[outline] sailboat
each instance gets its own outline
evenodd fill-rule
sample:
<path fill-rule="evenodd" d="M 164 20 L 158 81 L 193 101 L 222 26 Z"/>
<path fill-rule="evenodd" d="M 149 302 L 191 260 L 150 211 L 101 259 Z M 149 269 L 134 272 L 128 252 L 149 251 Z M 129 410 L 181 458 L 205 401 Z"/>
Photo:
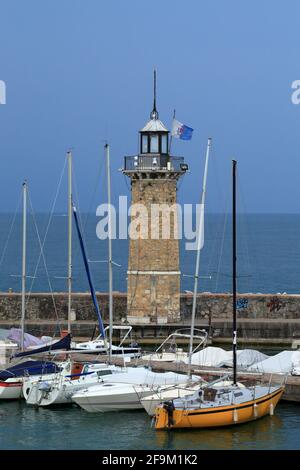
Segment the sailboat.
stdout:
<path fill-rule="evenodd" d="M 41 377 L 25 377 L 23 383 L 23 395 L 28 405 L 37 405 L 42 407 L 46 407 L 59 404 L 71 404 L 73 394 L 82 389 L 90 385 L 94 385 L 111 379 L 112 374 L 119 375 L 127 370 L 117 366 L 101 363 L 81 362 L 68 359 L 60 365 L 60 369 L 50 375 L 45 375 Z"/>
<path fill-rule="evenodd" d="M 81 363 L 77 361 L 73 361 L 72 356 L 64 362 L 60 372 L 48 378 L 41 377 L 37 379 L 33 378 L 28 378 L 23 385 L 23 394 L 27 403 L 42 406 L 48 406 L 56 404 L 71 403 L 71 396 L 77 391 L 89 385 L 97 384 L 101 379 L 103 375 L 111 374 L 116 371 L 121 373 L 122 369 L 113 365 Z M 106 337 L 103 323 L 93 284 L 86 253 L 80 228 L 75 205 L 73 203 L 72 209 L 80 245 L 89 285 L 94 306 L 98 319 L 99 328 L 105 349 L 107 350 Z"/>
<path fill-rule="evenodd" d="M 233 315 L 233 339 L 232 343 L 233 353 L 233 380 L 226 380 L 222 379 L 202 386 L 191 396 L 166 401 L 156 408 L 155 415 L 155 429 L 196 428 L 219 427 L 249 422 L 267 415 L 273 415 L 274 410 L 284 391 L 284 385 L 259 384 L 250 386 L 237 382 L 237 332 L 236 309 L 236 270 L 237 266 L 236 245 L 236 170 L 237 162 L 233 159 L 232 166 L 232 255 Z"/>
<path fill-rule="evenodd" d="M 109 375 L 116 373 L 116 375 L 123 374 L 128 369 L 109 364 L 97 364 L 81 363 L 74 361 L 71 356 L 63 365 L 61 372 L 55 374 L 50 378 L 28 378 L 23 385 L 23 394 L 27 403 L 42 406 L 48 406 L 58 404 L 71 403 L 71 399 L 73 394 L 88 386 L 95 385 L 107 380 Z M 100 347 L 94 349 L 98 354 L 103 350 L 107 355 L 107 351 L 112 351 L 111 335 L 108 343 L 107 341 L 106 334 L 92 279 L 87 256 L 77 214 L 77 209 L 72 201 L 72 213 L 74 217 L 75 224 L 88 281 L 92 299 L 98 321 L 100 336 L 97 340 L 97 346 L 100 342 Z M 119 354 L 126 355 L 122 346 L 119 350 Z M 82 350 L 75 348 L 75 353 Z M 103 376 L 106 376 L 104 381 Z"/>
<path fill-rule="evenodd" d="M 129 367 L 125 374 L 114 374 L 102 383 L 83 389 L 72 396 L 72 401 L 88 412 L 102 412 L 143 409 L 141 399 L 153 394 L 177 385 L 183 388 L 186 382 L 186 375 L 172 372 L 161 372 L 163 373 L 154 372 L 144 367 L 136 367 L 138 368 Z M 199 384 L 199 376 L 192 376 L 191 381 Z"/>
<path fill-rule="evenodd" d="M 25 322 L 26 304 L 25 300 L 26 290 L 26 259 L 27 237 L 27 208 L 28 186 L 26 181 L 23 182 L 23 212 L 22 235 L 22 277 L 21 328 L 12 328 L 7 337 L 14 341 L 6 344 L 5 346 L 13 355 L 8 359 L 30 356 L 43 352 L 65 349 L 68 349 L 70 345 L 70 337 L 68 336 L 60 340 L 54 340 L 50 337 L 37 338 L 25 332 Z M 22 397 L 22 387 L 25 376 L 32 376 L 37 377 L 44 373 L 47 377 L 60 369 L 58 365 L 53 362 L 45 361 L 40 361 L 29 358 L 29 360 L 17 362 L 14 360 L 11 366 L 0 372 L 0 399 L 18 399 Z"/>
<path fill-rule="evenodd" d="M 179 386 L 166 388 L 155 393 L 141 398 L 141 404 L 150 416 L 154 415 L 156 407 L 165 400 L 172 400 L 178 398 L 183 398 L 193 394 L 196 388 L 199 388 L 200 376 L 198 383 L 191 382 L 191 373 L 192 359 L 193 355 L 206 340 L 207 336 L 207 332 L 195 328 L 195 321 L 199 273 L 200 259 L 200 253 L 204 243 L 204 208 L 206 195 L 206 191 L 208 168 L 209 158 L 212 142 L 210 137 L 207 143 L 204 169 L 203 182 L 200 207 L 200 216 L 197 243 L 197 251 L 194 281 L 193 299 L 190 334 L 188 335 L 190 339 L 189 346 L 189 353 L 181 354 L 180 359 L 188 363 L 187 382 Z M 194 340 L 202 337 L 202 341 L 194 349 Z M 168 353 L 163 353 L 162 358 L 166 359 Z M 154 357 L 159 358 L 157 352 Z M 201 383 L 206 383 L 202 378 Z"/>
<path fill-rule="evenodd" d="M 190 331 L 187 327 L 182 329 L 179 329 L 171 333 L 159 346 L 154 352 L 142 355 L 141 359 L 151 362 L 183 362 L 188 361 L 189 353 L 185 351 L 177 345 L 177 339 L 190 339 Z M 195 329 L 194 332 L 193 338 L 197 340 L 198 343 L 191 353 L 195 354 L 200 348 L 205 346 L 208 335 L 206 330 Z"/>

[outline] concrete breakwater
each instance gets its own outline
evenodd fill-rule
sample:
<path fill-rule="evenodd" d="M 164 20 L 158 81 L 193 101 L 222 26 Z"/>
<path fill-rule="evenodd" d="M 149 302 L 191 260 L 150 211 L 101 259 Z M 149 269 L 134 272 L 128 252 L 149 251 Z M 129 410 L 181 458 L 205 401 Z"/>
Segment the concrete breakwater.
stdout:
<path fill-rule="evenodd" d="M 300 295 L 276 294 L 238 294 L 237 304 L 238 318 L 238 336 L 247 343 L 263 341 L 264 343 L 281 344 L 296 344 L 300 339 Z M 67 320 L 67 293 L 33 293 L 27 298 L 26 315 L 27 329 L 34 334 L 50 334 L 64 328 Z M 196 322 L 198 327 L 209 330 L 213 342 L 225 342 L 231 340 L 232 296 L 228 294 L 200 293 L 197 297 L 197 305 Z M 73 321 L 73 332 L 75 336 L 83 337 L 91 335 L 97 323 L 90 295 L 89 293 L 74 293 L 72 297 Z M 149 324 L 134 325 L 135 335 L 138 339 L 164 336 L 175 328 L 184 327 L 189 327 L 192 307 L 192 293 L 182 293 L 180 301 L 181 321 L 173 324 L 158 324 L 154 321 Z M 16 326 L 20 323 L 21 305 L 21 293 L 0 293 L 0 327 Z M 126 323 L 127 301 L 127 293 L 114 292 L 114 324 Z M 98 293 L 97 295 L 105 323 L 108 321 L 108 293 Z"/>

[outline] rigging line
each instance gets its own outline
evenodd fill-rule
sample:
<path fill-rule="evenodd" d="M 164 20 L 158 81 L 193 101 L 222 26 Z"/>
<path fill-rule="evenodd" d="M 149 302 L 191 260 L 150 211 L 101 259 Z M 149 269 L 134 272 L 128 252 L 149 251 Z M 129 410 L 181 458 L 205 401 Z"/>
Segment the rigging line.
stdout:
<path fill-rule="evenodd" d="M 239 175 L 237 173 L 237 187 L 239 194 L 239 199 L 241 202 L 242 210 L 240 214 L 240 231 L 243 237 L 240 237 L 244 242 L 243 246 L 245 251 L 245 265 L 246 271 L 250 273 L 254 271 L 252 268 L 254 264 L 250 261 L 249 237 L 248 235 L 250 231 L 249 229 L 248 218 L 246 208 L 245 199 L 242 186 L 240 183 Z M 243 291 L 250 292 L 254 290 L 253 282 L 251 283 L 244 283 L 244 287 Z M 249 328 L 242 327 L 242 333 L 244 338 L 249 338 Z M 251 316 L 255 318 L 255 309 L 251 315 Z M 256 245 L 252 243 L 251 245 L 252 249 Z M 255 263 L 256 266 L 259 263 Z M 242 315 L 242 312 L 238 312 Z"/>
<path fill-rule="evenodd" d="M 220 173 L 220 161 L 216 158 L 212 158 L 212 172 L 214 176 L 214 187 L 216 191 L 217 200 L 222 201 L 220 208 L 220 221 L 217 230 L 212 229 L 216 235 L 213 239 L 212 253 L 217 254 L 213 262 L 217 261 L 217 274 L 215 286 L 215 292 L 217 292 L 219 280 L 218 276 L 222 260 L 223 254 L 224 243 L 228 218 L 229 208 L 229 196 L 227 191 L 224 195 L 224 184 L 221 184 Z M 213 259 L 211 255 L 209 263 L 209 268 L 211 271 Z M 217 243 L 220 238 L 221 240 L 221 245 L 218 250 L 218 245 Z M 216 224 L 219 219 L 219 215 L 217 212 L 216 217 Z M 212 148 L 212 154 L 214 151 L 215 147 Z M 224 180 L 224 175 L 221 179 Z M 219 254 L 219 260 L 218 257 L 218 252 Z"/>
<path fill-rule="evenodd" d="M 20 191 L 20 195 L 19 198 L 14 215 L 11 222 L 10 227 L 7 238 L 5 242 L 1 257 L 0 262 L 0 267 L 1 267 L 4 260 L 7 249 L 15 222 L 16 216 L 21 203 L 22 195 L 22 191 Z"/>
<path fill-rule="evenodd" d="M 58 185 L 56 191 L 49 218 L 44 237 L 43 241 L 40 245 L 41 250 L 39 256 L 36 266 L 34 274 L 30 288 L 28 296 L 27 295 L 26 305 L 28 304 L 29 300 L 33 287 L 36 275 L 39 265 L 42 254 L 42 251 L 45 244 L 53 216 L 57 200 L 59 194 L 63 176 L 65 171 L 67 160 L 66 158 L 63 166 L 60 176 Z M 58 315 L 53 295 L 52 288 L 51 289 L 51 294 L 57 319 L 58 319 Z M 29 199 L 31 208 L 32 208 L 32 204 L 31 199 L 29 194 Z M 58 323 L 59 331 L 61 330 L 60 325 Z M 49 279 L 49 274 L 48 276 L 48 281 Z M 40 243 L 40 239 L 39 237 L 39 241 Z M 55 335 L 55 331 L 53 334 Z"/>
<path fill-rule="evenodd" d="M 44 265 L 50 290 L 54 308 L 57 319 L 58 320 L 59 320 L 58 315 L 56 304 L 53 293 L 52 287 L 48 270 L 44 253 L 43 246 L 40 236 L 33 207 L 30 193 L 28 190 L 28 195 L 29 203 L 31 211 L 31 215 L 32 215 L 36 232 L 40 248 L 40 253 L 43 259 Z M 28 304 L 29 298 L 31 294 L 31 289 L 28 294 L 26 305 Z M 33 287 L 35 277 L 32 282 L 31 288 Z M 37 265 L 35 273 L 35 276 L 38 266 L 38 265 Z M 45 241 L 45 237 L 43 241 L 44 243 Z M 39 259 L 40 261 L 40 256 Z"/>
<path fill-rule="evenodd" d="M 85 232 L 86 232 L 90 215 L 90 209 L 95 198 L 95 196 L 99 182 L 100 181 L 104 179 L 103 171 L 104 165 L 101 160 L 101 162 L 98 168 L 98 172 L 94 188 L 93 193 L 90 199 L 88 210 L 86 214 L 85 219 L 81 214 L 79 202 L 79 194 L 74 162 L 72 168 L 72 172 L 74 184 L 74 190 L 76 198 L 75 199 L 77 200 L 72 202 L 77 202 L 78 215 L 80 220 L 80 225 L 81 231 L 85 246 L 87 246 Z M 79 244 L 76 244 L 75 248 L 73 252 L 73 259 L 77 259 L 80 249 Z"/>
<path fill-rule="evenodd" d="M 76 214 L 79 216 L 77 217 L 79 230 L 81 231 L 81 235 L 85 250 L 87 259 L 90 259 L 88 248 L 87 238 L 85 232 L 83 228 L 83 223 L 79 202 L 79 194 L 77 181 L 76 177 L 76 173 L 74 171 L 74 179 L 73 177 L 74 185 L 74 192 L 76 197 L 77 205 L 77 210 Z M 78 251 L 79 253 L 80 244 L 77 245 L 76 255 L 77 257 Z M 95 288 L 95 294 L 97 297 L 97 291 Z M 73 203 L 75 202 L 74 200 Z"/>
<path fill-rule="evenodd" d="M 81 209 L 79 201 L 79 193 L 77 179 L 75 169 L 73 164 L 73 180 L 74 184 L 73 184 L 75 199 L 73 196 L 73 204 L 77 203 L 76 204 L 78 220 L 79 227 L 81 232 L 81 234 L 85 248 L 87 259 L 90 259 L 86 234 L 85 231 L 86 226 L 84 224 L 82 218 Z M 79 242 L 76 246 L 76 249 L 73 253 L 73 259 L 77 258 L 80 250 L 80 246 Z"/>
<path fill-rule="evenodd" d="M 229 273 L 219 272 L 212 272 L 212 274 L 219 274 L 217 275 L 231 278 L 232 276 L 233 275 Z M 244 275 L 236 275 L 237 279 L 240 278 L 247 278 L 254 277 L 250 274 L 246 274 Z"/>
<path fill-rule="evenodd" d="M 67 162 L 67 158 L 65 158 L 63 167 L 60 175 L 59 180 L 52 205 L 49 218 L 48 221 L 42 245 L 42 249 L 44 247 L 47 237 L 48 233 L 52 220 L 56 204 L 60 190 L 61 185 Z M 33 279 L 31 284 L 29 292 L 31 292 L 33 287 L 34 282 L 39 265 L 42 254 L 40 252 L 37 263 L 34 273 Z"/>
<path fill-rule="evenodd" d="M 215 273 L 212 269 L 213 265 L 215 261 L 215 253 L 217 253 L 218 247 L 217 245 L 220 238 L 221 238 L 219 234 L 222 230 L 222 224 L 217 222 L 217 216 L 215 222 L 217 226 L 216 230 L 213 230 L 213 234 L 210 233 L 210 237 L 207 236 L 206 239 L 211 241 L 211 250 L 209 256 L 209 258 L 206 270 L 207 273 L 211 273 L 215 274 Z M 212 227 L 207 223 L 206 225 L 210 231 Z M 214 214 L 211 214 L 212 218 L 214 218 Z M 212 277 L 210 274 L 210 279 L 212 279 Z"/>
<path fill-rule="evenodd" d="M 79 193 L 77 180 L 75 171 L 73 169 L 74 179 L 74 187 L 77 204 L 77 211 L 79 222 L 80 228 L 88 259 L 90 259 L 88 249 L 88 244 L 86 232 L 87 227 L 87 223 L 90 215 L 89 212 L 86 215 L 85 220 L 83 220 L 83 216 L 81 212 L 79 201 Z M 101 160 L 101 163 L 99 167 L 98 176 L 98 180 L 104 182 L 105 175 L 103 171 L 105 165 L 104 164 L 105 160 Z M 97 190 L 97 180 L 96 182 L 94 190 L 89 207 L 89 211 L 92 204 L 92 198 L 93 200 Z M 75 253 L 75 257 L 77 257 L 79 250 L 79 246 L 78 244 Z M 100 187 L 104 187 L 103 183 Z M 97 280 L 99 278 L 96 276 Z"/>
<path fill-rule="evenodd" d="M 104 175 L 103 170 L 105 165 L 104 164 L 102 160 L 101 160 L 99 165 L 98 168 L 98 172 L 97 172 L 93 191 L 89 201 L 87 213 L 84 221 L 83 228 L 84 230 L 87 226 L 88 220 L 91 213 L 91 209 L 93 202 L 94 202 L 97 189 L 99 189 L 99 182 L 104 182 L 101 180 L 104 180 Z M 104 186 L 100 184 L 100 189 Z"/>
<path fill-rule="evenodd" d="M 246 271 L 250 273 L 253 272 L 253 266 L 259 265 L 256 254 L 254 251 L 254 256 L 250 257 L 250 253 L 249 240 L 251 245 L 251 249 L 257 246 L 253 243 L 251 243 L 252 239 L 252 235 L 249 226 L 249 216 L 248 218 L 247 213 L 244 194 L 240 182 L 239 178 L 237 173 L 237 185 L 241 203 L 243 209 L 244 209 L 241 213 L 241 230 L 244 234 L 244 238 L 245 244 L 244 242 L 245 252 L 245 259 Z M 251 291 L 254 286 L 249 285 L 247 291 Z M 255 263 L 250 261 L 254 257 Z M 248 235 L 250 233 L 250 241 Z"/>
<path fill-rule="evenodd" d="M 73 203 L 75 204 L 76 202 L 77 213 L 80 225 L 80 228 L 88 259 L 91 259 L 88 255 L 87 244 L 86 235 L 84 230 L 85 226 L 84 224 L 79 201 L 79 196 L 78 185 L 75 171 L 73 170 L 74 191 L 75 195 L 75 201 L 73 198 Z M 79 250 L 79 246 L 77 246 L 76 255 L 78 254 Z"/>
<path fill-rule="evenodd" d="M 226 211 L 224 215 L 224 220 L 223 231 L 222 235 L 220 251 L 219 258 L 217 266 L 217 273 L 215 287 L 215 291 L 216 293 L 218 288 L 219 282 L 219 278 L 220 268 L 223 256 L 224 243 L 226 230 L 228 221 L 228 206 L 229 200 L 227 196 L 227 207 Z"/>
<path fill-rule="evenodd" d="M 213 231 L 213 237 L 212 235 L 207 233 L 211 231 L 210 228 L 210 224 L 206 222 L 204 222 L 204 230 L 206 234 L 204 232 L 204 243 L 203 250 L 205 250 L 206 245 L 208 249 L 209 243 L 210 245 L 209 240 L 212 240 L 212 248 L 210 252 L 208 254 L 208 262 L 206 268 L 205 268 L 207 273 L 210 273 L 212 270 L 213 260 L 213 256 L 216 251 L 217 237 L 218 233 L 218 229 Z M 211 147 L 211 161 L 215 160 L 214 159 L 213 148 L 213 144 Z M 198 227 L 200 223 L 200 212 L 199 215 L 199 224 L 197 224 L 197 212 L 196 215 L 196 227 Z M 202 287 L 203 290 L 203 280 L 202 283 L 200 281 L 199 286 L 199 292 Z M 208 213 L 204 214 L 204 220 L 205 218 L 208 222 Z M 197 239 L 197 233 L 196 235 L 196 241 Z M 202 271 L 203 269 L 203 264 L 202 266 Z M 206 202 L 206 206 L 207 208 L 207 204 Z M 199 274 L 200 276 L 200 272 L 199 270 Z M 207 239 L 208 243 L 206 241 Z M 205 207 L 204 210 L 205 212 Z"/>
<path fill-rule="evenodd" d="M 216 230 L 213 229 L 212 228 L 212 224 L 207 224 L 208 229 L 210 232 L 212 242 L 212 248 L 210 254 L 207 268 L 207 272 L 210 273 L 212 270 L 213 263 L 215 262 L 215 258 L 214 254 L 217 253 L 218 247 L 217 249 L 217 244 L 220 236 L 222 236 L 222 220 L 219 224 L 218 220 L 218 216 L 215 217 L 214 214 L 211 214 L 212 221 L 215 219 L 217 226 Z M 218 161 L 215 157 L 214 146 L 212 146 L 211 151 L 211 159 L 213 170 L 212 174 L 214 175 L 214 186 L 216 189 L 220 200 L 223 201 L 223 199 L 221 196 L 221 192 L 220 188 L 221 188 L 219 175 L 218 170 Z M 213 232 L 211 235 L 211 228 Z"/>

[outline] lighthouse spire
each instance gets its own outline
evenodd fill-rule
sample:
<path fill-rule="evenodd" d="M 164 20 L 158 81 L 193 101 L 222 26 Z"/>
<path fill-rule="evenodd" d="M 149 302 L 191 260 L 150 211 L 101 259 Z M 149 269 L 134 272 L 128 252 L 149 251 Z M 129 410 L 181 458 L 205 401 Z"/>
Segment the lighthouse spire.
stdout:
<path fill-rule="evenodd" d="M 159 115 L 156 108 L 156 69 L 154 69 L 154 94 L 153 105 L 153 109 L 150 115 L 150 119 L 153 120 L 153 119 L 156 120 L 159 118 Z"/>

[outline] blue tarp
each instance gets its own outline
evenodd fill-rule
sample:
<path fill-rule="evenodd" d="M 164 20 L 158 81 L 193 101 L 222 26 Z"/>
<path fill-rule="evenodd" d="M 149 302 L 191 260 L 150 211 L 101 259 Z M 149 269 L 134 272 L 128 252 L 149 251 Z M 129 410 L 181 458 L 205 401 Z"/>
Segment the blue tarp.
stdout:
<path fill-rule="evenodd" d="M 27 375 L 31 375 L 48 374 L 57 372 L 62 369 L 56 364 L 51 362 L 39 361 L 26 361 L 6 369 L 7 370 L 0 371 L 0 380 L 4 381 L 9 378 L 20 377 Z"/>

